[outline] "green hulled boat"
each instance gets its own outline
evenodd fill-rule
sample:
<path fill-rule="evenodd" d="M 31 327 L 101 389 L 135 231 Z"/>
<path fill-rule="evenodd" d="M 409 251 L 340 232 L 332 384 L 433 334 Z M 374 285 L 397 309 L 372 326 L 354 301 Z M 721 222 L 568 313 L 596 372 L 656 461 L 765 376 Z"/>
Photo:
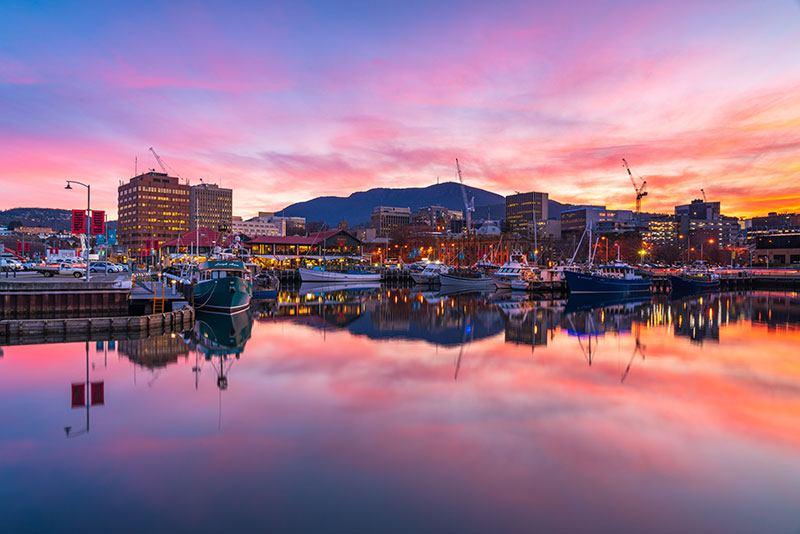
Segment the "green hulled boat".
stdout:
<path fill-rule="evenodd" d="M 250 273 L 242 261 L 228 260 L 210 260 L 200 264 L 192 275 L 193 305 L 196 310 L 223 313 L 236 313 L 248 309 L 252 295 L 252 281 Z"/>

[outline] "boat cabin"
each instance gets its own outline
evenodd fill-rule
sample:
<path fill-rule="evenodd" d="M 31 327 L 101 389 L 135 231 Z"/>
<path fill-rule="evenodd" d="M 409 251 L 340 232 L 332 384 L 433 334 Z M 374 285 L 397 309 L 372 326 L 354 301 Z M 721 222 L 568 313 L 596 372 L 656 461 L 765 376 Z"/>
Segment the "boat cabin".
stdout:
<path fill-rule="evenodd" d="M 195 282 L 201 282 L 207 280 L 212 280 L 232 277 L 249 279 L 251 274 L 242 261 L 222 260 L 210 260 L 200 264 L 195 274 Z"/>
<path fill-rule="evenodd" d="M 635 269 L 629 265 L 625 264 L 612 264 L 608 265 L 600 265 L 598 269 L 600 275 L 604 277 L 630 280 L 641 278 L 641 277 L 635 274 Z"/>

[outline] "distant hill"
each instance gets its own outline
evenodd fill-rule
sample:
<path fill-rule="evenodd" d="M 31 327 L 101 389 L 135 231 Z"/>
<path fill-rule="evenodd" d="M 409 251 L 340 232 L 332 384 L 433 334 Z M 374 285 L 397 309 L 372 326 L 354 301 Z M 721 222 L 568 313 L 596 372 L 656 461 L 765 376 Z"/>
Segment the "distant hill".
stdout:
<path fill-rule="evenodd" d="M 0 226 L 6 227 L 11 221 L 20 221 L 26 226 L 33 226 L 50 227 L 56 230 L 67 230 L 71 228 L 71 211 L 63 209 L 39 208 L 13 208 L 4 211 L 0 211 Z"/>
<path fill-rule="evenodd" d="M 11 221 L 20 221 L 26 226 L 50 227 L 57 231 L 62 230 L 67 231 L 71 229 L 71 211 L 63 209 L 41 208 L 13 208 L 6 210 L 0 210 L 0 226 L 6 227 Z M 108 221 L 107 225 L 109 229 L 116 229 L 117 225 L 117 221 Z"/>
<path fill-rule="evenodd" d="M 350 225 L 362 224 L 369 221 L 373 208 L 377 206 L 408 207 L 413 211 L 422 207 L 437 205 L 456 210 L 464 210 L 464 205 L 460 185 L 453 181 L 421 188 L 377 188 L 362 192 L 356 192 L 347 197 L 320 197 L 307 201 L 293 204 L 280 211 L 280 215 L 305 217 L 309 221 L 323 221 L 333 227 L 345 218 Z M 503 196 L 476 187 L 467 187 L 468 197 L 474 197 L 474 203 L 476 207 L 500 204 L 505 202 Z"/>

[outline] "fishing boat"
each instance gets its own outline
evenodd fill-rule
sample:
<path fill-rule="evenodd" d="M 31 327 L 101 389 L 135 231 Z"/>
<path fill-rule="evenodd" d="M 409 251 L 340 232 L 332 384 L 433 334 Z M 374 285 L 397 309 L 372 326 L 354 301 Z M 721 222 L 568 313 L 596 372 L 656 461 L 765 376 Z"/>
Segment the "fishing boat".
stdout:
<path fill-rule="evenodd" d="M 439 280 L 442 288 L 473 288 L 477 290 L 484 289 L 490 289 L 493 283 L 493 278 L 480 271 L 473 269 L 452 269 L 445 273 L 439 274 Z"/>
<path fill-rule="evenodd" d="M 302 282 L 325 282 L 329 283 L 334 282 L 381 281 L 381 274 L 361 268 L 350 268 L 339 270 L 332 270 L 322 266 L 318 266 L 311 268 L 300 267 L 299 272 Z"/>
<path fill-rule="evenodd" d="M 237 313 L 245 310 L 249 307 L 252 296 L 252 281 L 250 273 L 242 261 L 234 260 L 208 260 L 200 264 L 192 271 L 190 280 L 192 287 L 192 303 L 196 310 L 224 313 Z"/>
<path fill-rule="evenodd" d="M 440 283 L 440 275 L 450 271 L 450 266 L 438 262 L 430 264 L 420 273 L 418 277 L 411 276 L 418 284 L 425 285 L 432 285 Z"/>
<path fill-rule="evenodd" d="M 671 288 L 674 293 L 692 293 L 716 290 L 720 285 L 720 279 L 718 274 L 705 269 L 686 269 L 675 274 L 670 274 L 670 280 Z"/>
<path fill-rule="evenodd" d="M 535 270 L 534 266 L 529 265 L 526 257 L 520 250 L 515 250 L 509 255 L 509 260 L 500 267 L 497 271 L 492 274 L 492 278 L 495 286 L 499 289 L 508 289 L 512 287 L 512 282 L 520 278 L 523 273 L 528 273 Z"/>
<path fill-rule="evenodd" d="M 633 267 L 623 262 L 620 261 L 605 265 L 600 265 L 595 271 L 563 271 L 566 279 L 570 293 L 614 293 L 625 295 L 648 293 L 651 285 L 651 280 L 636 274 Z"/>

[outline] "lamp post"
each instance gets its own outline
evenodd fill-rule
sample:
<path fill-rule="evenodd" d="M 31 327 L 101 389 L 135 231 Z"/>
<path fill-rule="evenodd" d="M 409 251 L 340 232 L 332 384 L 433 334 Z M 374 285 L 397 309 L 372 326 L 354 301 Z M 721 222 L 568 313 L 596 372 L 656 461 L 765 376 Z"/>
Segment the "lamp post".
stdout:
<path fill-rule="evenodd" d="M 87 210 L 84 222 L 85 224 L 86 237 L 85 256 L 86 268 L 85 281 L 89 283 L 89 259 L 90 237 L 89 217 L 91 213 L 90 208 L 90 186 L 75 180 L 68 180 L 65 189 L 72 190 L 71 184 L 76 184 L 87 188 Z"/>

